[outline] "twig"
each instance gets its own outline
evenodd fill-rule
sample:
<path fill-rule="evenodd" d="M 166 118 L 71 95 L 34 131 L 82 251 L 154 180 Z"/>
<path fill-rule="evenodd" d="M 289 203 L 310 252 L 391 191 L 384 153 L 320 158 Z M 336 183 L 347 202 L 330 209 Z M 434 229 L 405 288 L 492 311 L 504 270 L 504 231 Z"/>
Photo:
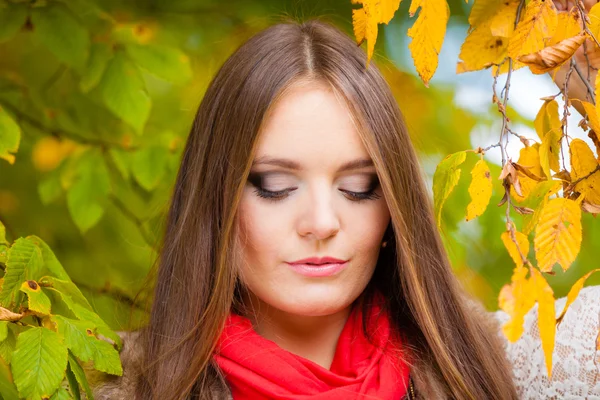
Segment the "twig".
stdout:
<path fill-rule="evenodd" d="M 572 56 L 571 58 L 569 71 L 568 69 L 563 86 L 564 104 L 563 109 L 562 130 L 563 134 L 560 140 L 560 150 L 562 161 L 563 166 L 563 170 L 566 170 L 565 160 L 564 156 L 563 145 L 563 138 L 567 141 L 567 148 L 569 148 L 568 134 L 567 132 L 568 124 L 568 120 L 567 118 L 569 114 L 568 109 L 569 105 L 568 88 L 568 84 L 572 73 L 576 64 L 575 60 Z"/>
<path fill-rule="evenodd" d="M 589 78 L 585 79 L 577 63 L 574 63 L 574 68 L 577 73 L 583 82 L 586 86 L 587 90 L 587 94 L 591 97 L 592 104 L 596 104 L 594 92 L 594 90 L 591 85 L 589 81 Z M 588 62 L 588 76 L 589 74 L 589 60 Z"/>
<path fill-rule="evenodd" d="M 586 179 L 595 173 L 599 171 L 600 171 L 600 164 L 598 164 L 594 169 L 584 176 L 579 178 L 575 181 L 569 184 L 569 187 L 573 187 L 580 182 L 585 179 Z"/>

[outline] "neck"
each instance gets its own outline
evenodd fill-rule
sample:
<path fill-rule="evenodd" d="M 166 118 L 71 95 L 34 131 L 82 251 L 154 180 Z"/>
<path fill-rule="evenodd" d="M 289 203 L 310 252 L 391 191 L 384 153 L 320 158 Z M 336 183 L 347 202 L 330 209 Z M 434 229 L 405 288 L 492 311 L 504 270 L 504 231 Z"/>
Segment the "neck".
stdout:
<path fill-rule="evenodd" d="M 249 295 L 250 301 L 245 303 L 255 305 L 249 308 L 251 313 L 249 317 L 257 333 L 265 338 L 274 342 L 280 347 L 290 352 L 316 363 L 327 369 L 331 367 L 339 337 L 349 315 L 351 306 L 331 315 L 321 316 L 302 316 L 290 314 L 274 308 L 261 301 L 253 295 Z"/>

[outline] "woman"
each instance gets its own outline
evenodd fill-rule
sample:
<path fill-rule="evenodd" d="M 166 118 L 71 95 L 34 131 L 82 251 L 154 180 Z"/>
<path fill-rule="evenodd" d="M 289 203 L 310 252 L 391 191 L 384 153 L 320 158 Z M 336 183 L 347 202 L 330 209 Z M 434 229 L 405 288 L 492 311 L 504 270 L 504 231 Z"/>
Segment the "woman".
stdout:
<path fill-rule="evenodd" d="M 518 397 L 497 321 L 462 292 L 440 240 L 417 158 L 398 107 L 374 62 L 365 70 L 366 55 L 348 36 L 325 22 L 276 24 L 251 38 L 225 62 L 206 91 L 188 139 L 175 186 L 160 259 L 150 323 L 147 328 L 125 339 L 124 376 L 117 388 L 107 385 L 98 389 L 95 398 L 172 399 L 270 399 L 395 399 L 408 398 L 513 399 Z"/>

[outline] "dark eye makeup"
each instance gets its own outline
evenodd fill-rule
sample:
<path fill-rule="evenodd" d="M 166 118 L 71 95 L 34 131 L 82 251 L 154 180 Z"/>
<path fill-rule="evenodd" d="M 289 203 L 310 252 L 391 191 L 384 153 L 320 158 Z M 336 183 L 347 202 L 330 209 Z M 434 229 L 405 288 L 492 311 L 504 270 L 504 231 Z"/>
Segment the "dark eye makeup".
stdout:
<path fill-rule="evenodd" d="M 251 185 L 255 188 L 254 192 L 260 197 L 272 201 L 277 201 L 282 200 L 288 196 L 292 192 L 297 189 L 297 186 L 275 191 L 267 190 L 264 186 L 265 177 L 269 174 L 261 173 L 250 173 L 248 179 Z M 374 191 L 379 187 L 379 181 L 376 174 L 371 175 L 367 191 L 359 192 L 342 189 L 338 189 L 345 194 L 348 199 L 355 202 L 359 202 L 367 200 L 375 200 L 382 197 Z"/>

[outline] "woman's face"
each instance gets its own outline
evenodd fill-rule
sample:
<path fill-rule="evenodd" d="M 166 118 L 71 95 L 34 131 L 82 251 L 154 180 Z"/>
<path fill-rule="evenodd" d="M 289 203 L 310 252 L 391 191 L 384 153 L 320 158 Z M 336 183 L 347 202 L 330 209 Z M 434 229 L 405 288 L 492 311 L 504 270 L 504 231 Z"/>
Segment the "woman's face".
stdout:
<path fill-rule="evenodd" d="M 281 99 L 264 125 L 259 141 L 255 159 L 241 201 L 238 218 L 244 257 L 240 278 L 254 298 L 282 312 L 305 316 L 325 316 L 344 310 L 362 293 L 373 274 L 384 234 L 390 219 L 389 212 L 371 160 L 351 120 L 348 110 L 325 85 L 313 84 L 297 86 Z M 331 257 L 345 262 L 318 266 L 289 264 L 299 260 L 313 258 Z"/>

